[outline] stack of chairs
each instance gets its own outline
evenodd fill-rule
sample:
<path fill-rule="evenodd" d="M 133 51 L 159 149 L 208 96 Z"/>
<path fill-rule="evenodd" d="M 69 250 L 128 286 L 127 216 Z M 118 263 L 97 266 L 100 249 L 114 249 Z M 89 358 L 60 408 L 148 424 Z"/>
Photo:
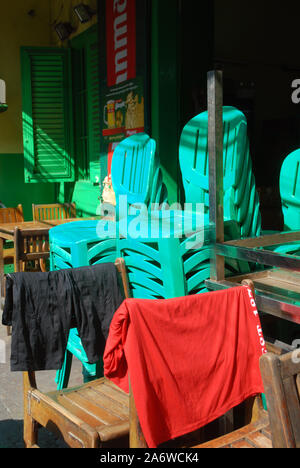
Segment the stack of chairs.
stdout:
<path fill-rule="evenodd" d="M 283 231 L 296 231 L 300 230 L 300 149 L 297 149 L 286 156 L 281 167 L 279 181 L 279 186 L 283 219 Z M 281 244 L 265 247 L 278 253 L 285 253 L 300 256 L 300 242 L 291 242 L 280 245 Z"/>
<path fill-rule="evenodd" d="M 194 212 L 170 211 L 162 210 L 157 214 L 157 220 L 153 220 L 154 212 L 151 220 L 146 219 L 136 238 L 133 233 L 121 231 L 117 242 L 120 255 L 125 261 L 132 297 L 147 299 L 165 299 L 206 292 L 205 280 L 210 277 L 211 240 L 209 227 L 203 227 L 203 216 L 199 215 Z M 237 260 L 233 260 L 231 264 L 226 266 L 226 274 L 230 275 L 234 271 L 240 270 Z M 233 231 L 236 227 L 234 223 L 226 221 L 225 225 L 228 231 Z M 184 227 L 185 222 L 193 228 L 189 233 Z"/>
<path fill-rule="evenodd" d="M 125 214 L 129 211 L 130 220 L 130 205 L 138 207 L 142 203 L 150 209 L 152 202 L 163 207 L 167 201 L 167 190 L 162 180 L 159 160 L 156 153 L 156 144 L 148 135 L 141 133 L 124 139 L 116 148 L 114 152 L 111 171 L 113 187 L 116 199 L 115 220 L 106 219 L 91 221 L 78 221 L 67 226 L 58 226 L 50 229 L 50 269 L 72 268 L 108 262 L 115 262 L 118 257 L 117 246 L 117 240 L 120 225 L 126 218 Z M 82 361 L 85 382 L 98 377 L 103 373 L 101 363 L 95 364 L 89 364 L 76 328 L 72 328 L 70 332 L 64 366 L 57 372 L 56 379 L 58 390 L 67 386 L 71 368 L 70 361 L 70 352 Z M 125 202 L 119 203 L 120 196 L 126 197 Z"/>
<path fill-rule="evenodd" d="M 261 217 L 258 194 L 256 190 L 255 180 L 253 172 L 247 132 L 247 122 L 244 114 L 234 107 L 224 106 L 223 111 L 223 190 L 224 232 L 225 240 L 229 240 L 241 238 L 254 237 L 261 235 Z M 203 203 L 205 216 L 205 226 L 209 226 L 209 165 L 208 142 L 208 112 L 203 112 L 189 121 L 183 129 L 180 140 L 179 157 L 186 203 Z M 226 275 L 231 276 L 247 273 L 255 266 L 246 262 L 237 262 L 226 258 Z M 209 259 L 201 265 L 202 270 L 208 273 Z"/>
<path fill-rule="evenodd" d="M 300 230 L 300 149 L 297 149 L 288 155 L 283 162 L 280 173 L 279 184 L 282 207 L 284 222 L 284 231 L 295 230 Z"/>
<path fill-rule="evenodd" d="M 259 199 L 255 184 L 255 180 L 252 170 L 252 162 L 249 150 L 249 143 L 247 133 L 247 122 L 243 113 L 233 107 L 225 106 L 223 110 L 223 167 L 224 219 L 236 221 L 242 237 L 254 237 L 261 234 L 261 216 L 259 206 Z M 205 212 L 209 214 L 209 166 L 208 143 L 208 112 L 203 112 L 189 121 L 183 129 L 180 140 L 179 157 L 186 203 L 204 203 Z"/>
<path fill-rule="evenodd" d="M 189 247 L 192 243 L 193 238 L 184 236 L 166 239 L 163 227 L 155 240 L 148 235 L 133 238 L 129 235 L 125 238 L 125 232 L 121 233 L 118 240 L 120 256 L 124 257 L 134 298 L 168 298 L 191 294 L 206 292 L 205 280 L 210 277 L 210 260 L 211 256 L 210 243 L 209 208 L 209 168 L 208 145 L 208 113 L 204 112 L 190 120 L 182 131 L 179 149 L 179 158 L 185 194 L 186 209 L 191 209 L 192 216 L 196 216 L 197 205 L 202 203 L 203 215 L 197 228 L 202 229 L 202 242 L 196 247 Z M 234 107 L 224 107 L 223 112 L 224 149 L 223 153 L 224 175 L 224 230 L 225 240 L 258 236 L 261 232 L 261 217 L 249 149 L 246 117 Z M 225 270 L 226 276 L 248 273 L 252 265 L 232 259 L 226 259 Z M 177 212 L 174 216 L 177 220 L 184 215 Z"/>

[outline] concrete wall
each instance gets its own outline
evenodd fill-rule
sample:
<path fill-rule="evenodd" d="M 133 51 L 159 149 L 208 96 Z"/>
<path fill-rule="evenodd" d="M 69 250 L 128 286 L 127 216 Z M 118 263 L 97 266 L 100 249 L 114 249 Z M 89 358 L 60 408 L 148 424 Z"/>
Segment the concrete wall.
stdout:
<path fill-rule="evenodd" d="M 7 206 L 15 206 L 19 203 L 23 203 L 25 219 L 32 219 L 31 203 L 36 202 L 53 202 L 55 197 L 55 184 L 24 184 L 24 165 L 22 131 L 22 106 L 20 60 L 20 46 L 49 46 L 51 42 L 50 11 L 50 0 L 35 1 L 31 0 L 19 0 L 12 4 L 8 2 L 2 2 L 1 6 L 0 25 L 1 36 L 0 47 L 0 77 L 6 81 L 8 111 L 0 115 L 0 200 Z"/>
<path fill-rule="evenodd" d="M 51 24 L 62 22 L 69 22 L 75 31 L 70 35 L 70 39 L 83 32 L 89 28 L 98 21 L 96 13 L 89 22 L 81 24 L 77 16 L 74 12 L 73 8 L 80 3 L 78 0 L 51 0 Z M 66 44 L 62 44 L 57 35 L 53 27 L 51 30 L 51 41 L 53 45 L 61 46 Z M 97 0 L 86 0 L 82 3 L 89 6 L 92 11 L 96 12 L 97 8 Z"/>
<path fill-rule="evenodd" d="M 6 81 L 8 111 L 0 115 L 0 200 L 7 206 L 14 206 L 19 203 L 23 203 L 25 219 L 32 219 L 31 203 L 53 203 L 57 198 L 62 201 L 64 197 L 61 197 L 62 188 L 53 183 L 29 184 L 24 184 L 24 168 L 22 122 L 22 106 L 20 60 L 20 46 L 52 46 L 65 47 L 67 42 L 61 43 L 53 27 L 54 23 L 69 21 L 75 29 L 71 38 L 88 28 L 97 21 L 97 14 L 87 24 L 81 24 L 74 13 L 73 8 L 79 2 L 76 0 L 16 0 L 13 6 L 8 2 L 1 4 L 0 27 L 1 34 L 0 49 L 0 77 Z M 64 190 L 81 208 L 82 214 L 89 214 L 96 209 L 99 202 L 97 198 L 98 193 L 97 188 L 93 188 L 95 201 L 91 205 L 91 186 L 85 191 L 86 185 L 77 187 L 75 183 L 73 196 L 68 190 Z M 84 1 L 90 5 L 91 9 L 96 10 L 97 0 Z"/>

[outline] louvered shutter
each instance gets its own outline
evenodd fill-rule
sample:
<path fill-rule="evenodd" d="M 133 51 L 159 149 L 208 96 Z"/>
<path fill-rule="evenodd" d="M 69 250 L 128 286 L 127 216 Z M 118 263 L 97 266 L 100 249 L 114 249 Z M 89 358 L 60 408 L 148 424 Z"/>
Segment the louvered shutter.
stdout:
<path fill-rule="evenodd" d="M 87 74 L 87 106 L 88 128 L 88 143 L 89 165 L 89 176 L 91 181 L 95 183 L 100 181 L 100 125 L 99 80 L 99 50 L 97 34 L 95 33 L 90 35 L 86 48 Z"/>
<path fill-rule="evenodd" d="M 64 49 L 50 48 L 21 48 L 21 61 L 23 108 L 23 132 L 24 154 L 25 182 L 61 182 L 74 180 L 73 132 L 72 128 L 72 101 L 70 63 L 69 51 Z"/>

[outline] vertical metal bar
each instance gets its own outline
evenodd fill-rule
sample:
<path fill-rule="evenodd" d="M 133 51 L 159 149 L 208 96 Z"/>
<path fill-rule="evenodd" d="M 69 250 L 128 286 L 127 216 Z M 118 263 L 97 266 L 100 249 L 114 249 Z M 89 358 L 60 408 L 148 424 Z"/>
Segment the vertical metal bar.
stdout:
<path fill-rule="evenodd" d="M 208 86 L 207 90 L 208 96 L 208 142 L 209 164 L 209 214 L 212 237 L 213 244 L 224 241 L 223 199 L 223 76 L 222 71 L 214 71 L 208 72 Z M 225 275 L 224 268 L 224 257 L 216 255 L 213 250 L 211 258 L 211 266 L 210 277 L 214 280 L 223 280 Z"/>

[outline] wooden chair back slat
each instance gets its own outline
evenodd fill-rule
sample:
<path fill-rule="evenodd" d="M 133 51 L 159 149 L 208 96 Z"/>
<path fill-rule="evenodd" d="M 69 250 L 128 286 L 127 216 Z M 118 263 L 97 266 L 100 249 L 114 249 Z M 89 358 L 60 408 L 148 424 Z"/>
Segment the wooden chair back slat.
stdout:
<path fill-rule="evenodd" d="M 299 383 L 300 377 L 300 350 L 296 350 L 279 356 L 272 353 L 268 353 L 263 356 L 260 361 L 260 365 L 268 407 L 273 444 L 274 448 L 300 448 L 300 387 Z"/>
<path fill-rule="evenodd" d="M 300 412 L 299 393 L 296 386 L 296 380 L 294 376 L 290 376 L 292 377 L 287 378 L 283 381 L 286 398 L 288 411 L 295 440 L 295 447 L 300 448 Z"/>
<path fill-rule="evenodd" d="M 20 271 L 21 262 L 34 261 L 34 260 L 47 259 L 49 256 L 49 229 L 23 230 L 16 228 L 14 236 L 15 250 L 16 251 L 15 258 L 15 271 Z"/>
<path fill-rule="evenodd" d="M 32 204 L 33 218 L 34 221 L 45 220 L 59 219 L 76 218 L 76 203 L 57 203 L 55 204 Z"/>
<path fill-rule="evenodd" d="M 20 204 L 16 207 L 0 208 L 0 222 L 3 223 L 23 222 L 24 220 L 23 209 L 22 204 Z"/>

